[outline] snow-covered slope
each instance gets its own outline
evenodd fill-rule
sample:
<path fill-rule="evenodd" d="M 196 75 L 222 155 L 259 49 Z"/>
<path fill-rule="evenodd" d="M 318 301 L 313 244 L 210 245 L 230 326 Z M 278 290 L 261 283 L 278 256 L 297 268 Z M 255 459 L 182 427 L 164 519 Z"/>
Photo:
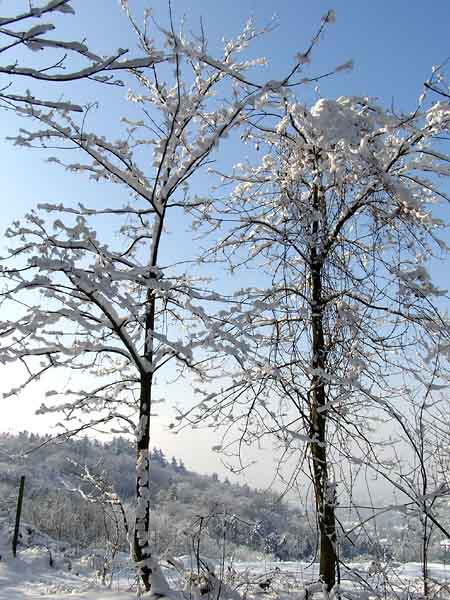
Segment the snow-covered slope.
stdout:
<path fill-rule="evenodd" d="M 101 584 L 96 573 L 95 555 L 76 557 L 74 551 L 55 541 L 25 523 L 20 528 L 20 541 L 16 559 L 12 554 L 11 543 L 12 529 L 4 520 L 0 525 L 0 600 L 19 600 L 31 598 L 47 599 L 96 600 L 127 600 L 137 596 L 130 588 L 127 578 L 123 576 L 114 581 L 110 590 Z"/>

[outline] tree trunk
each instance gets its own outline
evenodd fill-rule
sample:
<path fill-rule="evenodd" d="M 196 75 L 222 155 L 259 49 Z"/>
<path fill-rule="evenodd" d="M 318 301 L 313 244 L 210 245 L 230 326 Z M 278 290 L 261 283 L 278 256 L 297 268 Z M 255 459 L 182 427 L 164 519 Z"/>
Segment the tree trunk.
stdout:
<path fill-rule="evenodd" d="M 136 444 L 136 511 L 133 548 L 135 561 L 138 565 L 140 576 L 147 592 L 151 587 L 152 565 L 152 558 L 149 540 L 150 518 L 150 463 L 149 459 L 150 437 L 150 417 L 152 402 L 153 370 L 141 372 L 141 382 L 139 406 L 139 421 Z M 149 289 L 147 295 L 147 307 L 145 327 L 144 357 L 146 361 L 146 365 L 151 367 L 153 358 L 153 334 L 155 323 L 156 297 L 153 290 Z M 152 272 L 150 277 L 156 277 Z"/>
<path fill-rule="evenodd" d="M 428 531 L 428 517 L 426 513 L 427 509 L 426 504 L 424 504 L 423 526 L 422 535 L 422 567 L 423 589 L 423 594 L 425 599 L 428 599 L 430 594 L 429 586 L 428 559 L 429 534 Z"/>
<path fill-rule="evenodd" d="M 149 478 L 150 474 L 149 454 L 150 436 L 150 414 L 152 383 L 152 375 L 142 375 L 140 399 L 139 428 L 137 436 L 136 477 L 136 510 L 133 551 L 135 560 L 139 568 L 139 572 L 146 591 L 150 590 L 152 570 L 150 565 L 151 553 L 149 542 L 150 500 Z"/>
<path fill-rule="evenodd" d="M 156 290 L 149 286 L 146 297 L 145 334 L 143 355 L 145 363 L 140 375 L 141 379 L 139 406 L 139 422 L 137 435 L 136 496 L 136 512 L 133 549 L 135 561 L 138 565 L 140 575 L 146 591 L 150 590 L 154 564 L 152 558 L 149 536 L 150 530 L 150 463 L 149 459 L 150 437 L 150 421 L 153 393 L 153 369 L 154 347 L 153 334 L 155 330 L 157 301 Z M 165 207 L 163 207 L 162 212 L 155 216 L 153 227 L 148 276 L 151 281 L 159 278 L 157 267 L 159 246 L 162 234 L 165 214 Z"/>
<path fill-rule="evenodd" d="M 16 558 L 18 539 L 19 535 L 20 523 L 22 507 L 24 492 L 25 476 L 21 476 L 19 486 L 18 498 L 16 511 L 15 526 L 13 538 L 12 543 L 12 550 L 14 558 Z"/>
<path fill-rule="evenodd" d="M 316 509 L 320 535 L 320 575 L 329 590 L 334 587 L 337 561 L 336 554 L 335 490 L 328 473 L 327 442 L 326 432 L 327 420 L 325 379 L 324 375 L 326 370 L 327 354 L 324 336 L 324 306 L 322 294 L 322 278 L 323 258 L 318 248 L 319 221 L 317 217 L 312 223 L 312 243 L 310 255 L 310 270 L 311 300 L 312 365 L 313 373 L 310 392 L 310 450 L 312 459 L 313 479 Z M 319 192 L 317 188 L 314 190 L 313 207 L 316 215 L 319 214 L 320 206 Z"/>

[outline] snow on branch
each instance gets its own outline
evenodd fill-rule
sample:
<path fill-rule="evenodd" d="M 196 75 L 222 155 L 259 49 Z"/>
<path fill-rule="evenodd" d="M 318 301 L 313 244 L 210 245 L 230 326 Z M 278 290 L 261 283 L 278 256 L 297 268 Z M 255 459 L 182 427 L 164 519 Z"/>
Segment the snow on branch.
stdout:
<path fill-rule="evenodd" d="M 4 92 L 11 86 L 13 80 L 22 79 L 31 79 L 49 82 L 65 82 L 86 79 L 91 79 L 108 84 L 123 85 L 123 81 L 115 75 L 120 71 L 130 71 L 149 68 L 167 59 L 166 53 L 154 50 L 147 44 L 145 56 L 129 57 L 129 50 L 120 48 L 108 56 L 101 56 L 91 51 L 85 42 L 63 40 L 46 36 L 55 30 L 55 24 L 38 22 L 45 16 L 49 17 L 58 12 L 68 15 L 76 14 L 69 0 L 56 0 L 39 7 L 30 6 L 28 11 L 7 17 L 0 17 L 0 54 L 6 57 L 0 68 L 0 73 L 9 77 L 10 83 L 0 90 L 0 98 L 9 106 L 17 102 L 26 102 L 48 107 L 79 111 L 81 107 L 71 102 L 60 103 L 42 98 L 36 98 L 30 94 L 8 94 Z M 33 67 L 33 57 L 24 65 L 25 58 L 17 59 L 14 52 L 20 45 L 33 52 L 44 51 L 49 54 L 45 66 Z M 83 67 L 71 67 L 70 58 L 78 56 L 89 63 Z M 52 58 L 59 49 L 63 53 L 58 57 Z"/>

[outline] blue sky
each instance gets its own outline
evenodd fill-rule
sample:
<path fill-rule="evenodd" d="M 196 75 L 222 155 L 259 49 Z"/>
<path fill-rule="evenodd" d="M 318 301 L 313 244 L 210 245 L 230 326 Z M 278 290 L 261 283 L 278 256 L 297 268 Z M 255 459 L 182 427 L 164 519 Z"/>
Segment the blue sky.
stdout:
<path fill-rule="evenodd" d="M 220 45 L 220 38 L 238 34 L 248 16 L 253 15 L 259 25 L 267 24 L 273 15 L 277 15 L 277 29 L 255 44 L 255 53 L 269 58 L 268 77 L 285 72 L 295 53 L 305 48 L 317 28 L 321 16 L 331 7 L 337 11 L 337 23 L 329 28 L 313 57 L 312 72 L 323 72 L 351 58 L 355 64 L 354 70 L 326 80 L 321 85 L 321 94 L 325 96 L 353 95 L 367 95 L 379 98 L 382 103 L 401 108 L 411 108 L 420 94 L 423 81 L 430 75 L 432 65 L 444 61 L 450 54 L 448 39 L 448 26 L 450 22 L 450 3 L 444 0 L 435 0 L 431 6 L 422 1 L 368 2 L 345 0 L 330 3 L 319 0 L 280 1 L 264 0 L 241 0 L 234 2 L 222 0 L 172 0 L 175 17 L 187 16 L 187 28 L 198 31 L 201 16 L 213 47 Z M 1 228 L 28 209 L 36 200 L 58 196 L 66 178 L 51 165 L 45 165 L 38 153 L 17 152 L 5 141 L 0 147 L 1 163 L 7 176 L 3 184 L 3 195 L 9 198 L 0 217 Z M 92 47 L 100 52 L 109 53 L 118 47 L 133 47 L 134 37 L 117 0 L 97 0 L 91 3 L 75 0 L 73 4 L 77 12 L 75 17 L 60 16 L 57 29 L 68 38 L 80 39 L 85 36 Z M 110 107 L 117 105 L 119 116 L 124 100 L 124 90 L 71 84 L 57 91 L 68 97 L 73 95 L 87 99 L 95 98 L 108 105 L 108 111 L 99 110 L 98 117 L 109 127 L 115 119 Z M 165 24 L 168 12 L 167 0 L 130 0 L 130 5 L 139 17 L 145 6 L 151 6 L 157 20 Z M 1 112 L 2 132 L 6 135 L 15 129 L 17 122 L 9 113 Z M 94 188 L 89 185 L 86 190 L 79 177 L 76 190 L 89 196 Z M 66 194 L 76 192 L 64 186 Z M 33 83 L 33 92 L 40 88 Z"/>
<path fill-rule="evenodd" d="M 275 72 L 284 67 L 300 49 L 306 46 L 323 16 L 331 7 L 337 11 L 337 23 L 329 29 L 321 46 L 314 58 L 314 65 L 320 70 L 353 58 L 355 62 L 354 73 L 342 78 L 337 78 L 323 86 L 323 92 L 330 94 L 356 94 L 377 96 L 390 103 L 392 99 L 402 105 L 418 95 L 422 81 L 429 75 L 432 64 L 439 63 L 449 56 L 448 31 L 450 20 L 450 3 L 444 0 L 436 0 L 431 5 L 419 0 L 375 1 L 341 0 L 333 3 L 321 0 L 241 0 L 237 1 L 215 0 L 172 0 L 173 13 L 178 17 L 185 15 L 189 28 L 197 32 L 201 16 L 212 43 L 225 37 L 237 34 L 247 18 L 252 15 L 260 25 L 266 24 L 276 13 L 278 26 L 274 32 L 261 41 L 258 48 L 269 58 Z M 111 39 L 120 39 L 124 32 L 124 22 L 116 6 L 116 0 L 98 0 L 94 3 L 86 3 L 78 15 L 87 23 L 88 39 L 95 39 L 98 22 L 102 23 L 103 33 L 99 41 L 106 49 Z M 167 0 L 158 0 L 150 4 L 157 19 L 164 22 L 167 14 Z M 146 0 L 129 0 L 137 16 L 150 3 Z"/>
<path fill-rule="evenodd" d="M 406 109 L 414 107 L 424 81 L 430 74 L 432 65 L 444 61 L 450 54 L 450 45 L 447 41 L 447 31 L 450 20 L 450 3 L 443 0 L 433 2 L 433 11 L 419 0 L 390 2 L 358 2 L 354 0 L 342 0 L 331 4 L 320 0 L 279 1 L 265 0 L 241 0 L 237 2 L 197 0 L 173 0 L 172 7 L 176 19 L 186 18 L 186 29 L 198 32 L 201 17 L 213 49 L 220 47 L 222 38 L 237 35 L 251 14 L 259 25 L 266 25 L 276 13 L 277 28 L 254 44 L 253 54 L 268 57 L 267 78 L 274 78 L 287 71 L 296 53 L 307 47 L 320 22 L 320 17 L 333 7 L 337 12 L 337 22 L 328 28 L 320 45 L 313 55 L 311 74 L 323 73 L 350 59 L 354 60 L 354 70 L 323 80 L 320 86 L 321 95 L 331 97 L 342 95 L 367 95 L 377 97 L 383 104 Z M 0 146 L 0 156 L 5 176 L 3 183 L 3 197 L 8 199 L 4 204 L 0 218 L 0 230 L 4 229 L 13 219 L 22 215 L 38 201 L 94 202 L 97 194 L 104 191 L 83 178 L 64 173 L 57 167 L 45 163 L 42 153 L 13 148 L 12 143 L 4 141 Z M 93 2 L 73 1 L 76 17 L 60 15 L 57 20 L 57 32 L 66 39 L 87 39 L 91 48 L 101 53 L 110 53 L 119 47 L 134 48 L 135 37 L 127 20 L 120 8 L 118 0 L 97 0 Z M 98 100 L 101 106 L 92 116 L 107 134 L 116 128 L 119 118 L 127 109 L 125 97 L 126 89 L 75 83 L 59 87 L 56 94 L 82 101 Z M 145 7 L 151 6 L 157 21 L 167 26 L 168 4 L 167 0 L 129 0 L 138 22 Z M 9 113 L 0 112 L 3 135 L 10 135 L 22 124 Z M 55 89 L 32 83 L 32 91 L 55 97 Z M 225 154 L 234 159 L 233 147 L 229 144 Z M 27 81 L 21 87 L 29 87 L 31 82 Z"/>
<path fill-rule="evenodd" d="M 330 7 L 336 10 L 337 22 L 328 28 L 320 46 L 313 55 L 311 72 L 318 73 L 327 71 L 349 59 L 354 59 L 354 70 L 323 81 L 320 92 L 323 96 L 366 95 L 377 97 L 381 103 L 401 109 L 412 108 L 422 90 L 422 83 L 430 75 L 432 65 L 442 62 L 450 55 L 448 32 L 450 21 L 450 1 L 436 0 L 430 5 L 421 0 L 373 1 L 342 0 L 329 3 L 322 0 L 238 0 L 173 0 L 172 5 L 176 20 L 185 14 L 187 21 L 186 28 L 198 32 L 201 16 L 213 49 L 219 47 L 221 38 L 237 35 L 250 15 L 261 25 L 268 23 L 273 15 L 277 14 L 277 28 L 256 44 L 254 54 L 268 57 L 267 79 L 286 72 L 296 53 L 305 49 L 318 27 L 321 17 Z M 12 220 L 21 216 L 38 202 L 81 201 L 94 204 L 96 196 L 102 189 L 79 176 L 71 175 L 43 162 L 44 156 L 38 152 L 12 148 L 10 141 L 1 141 L 0 157 L 2 168 L 2 210 L 0 214 L 0 230 L 4 230 Z M 73 5 L 77 12 L 76 17 L 59 17 L 60 32 L 67 38 L 79 39 L 86 37 L 92 49 L 109 54 L 119 47 L 133 47 L 134 37 L 117 0 L 74 0 Z M 163 422 L 156 429 L 155 445 L 162 445 L 168 454 L 182 455 L 190 466 L 204 471 L 221 470 L 218 460 L 198 451 L 199 447 L 211 445 L 212 436 L 207 433 L 196 434 L 196 449 L 187 434 L 176 440 L 166 432 Z M 125 90 L 86 84 L 80 88 L 73 85 L 58 89 L 58 94 L 99 100 L 101 107 L 96 115 L 105 131 L 114 130 L 115 122 L 125 104 Z M 145 7 L 151 6 L 158 21 L 166 26 L 168 10 L 167 0 L 130 0 L 130 5 L 138 18 Z M 20 124 L 10 113 L 0 112 L 3 136 L 11 135 Z M 23 422 L 16 409 L 17 401 L 8 403 L 7 428 L 21 427 Z M 261 485 L 268 481 L 256 468 L 249 476 L 249 481 Z M 181 395 L 189 393 L 179 387 L 177 394 Z M 33 426 L 35 422 L 30 416 L 27 427 Z"/>

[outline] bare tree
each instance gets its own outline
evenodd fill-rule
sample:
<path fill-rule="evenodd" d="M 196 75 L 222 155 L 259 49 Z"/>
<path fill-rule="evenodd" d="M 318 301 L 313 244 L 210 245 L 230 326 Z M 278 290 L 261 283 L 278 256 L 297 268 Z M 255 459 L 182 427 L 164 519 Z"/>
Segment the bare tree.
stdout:
<path fill-rule="evenodd" d="M 137 451 L 136 504 L 133 550 L 145 588 L 158 592 L 161 579 L 151 583 L 158 566 L 149 546 L 150 516 L 149 471 L 150 423 L 157 397 L 154 378 L 168 368 L 181 377 L 193 370 L 202 378 L 202 365 L 209 349 L 217 350 L 216 321 L 208 318 L 207 304 L 224 299 L 209 290 L 201 279 L 190 276 L 188 260 L 182 256 L 180 264 L 172 264 L 178 252 L 164 252 L 165 231 L 176 223 L 187 224 L 194 207 L 210 203 L 189 193 L 189 182 L 212 160 L 220 141 L 243 123 L 269 96 L 273 85 L 253 83 L 246 73 L 266 61 L 259 59 L 244 60 L 240 55 L 252 41 L 268 29 L 257 30 L 250 20 L 236 39 L 227 41 L 219 59 L 210 56 L 205 32 L 191 39 L 182 31 L 176 34 L 172 20 L 167 30 L 157 26 L 171 62 L 170 69 L 153 61 L 156 51 L 147 38 L 147 19 L 141 28 L 124 3 L 131 23 L 153 67 L 133 70 L 136 86 L 128 95 L 132 108 L 124 120 L 124 135 L 114 142 L 90 130 L 96 107 L 90 107 L 80 121 L 62 105 L 47 110 L 28 102 L 15 111 L 31 123 L 15 139 L 15 144 L 31 147 L 56 147 L 65 151 L 48 159 L 74 172 L 89 174 L 92 179 L 122 187 L 126 200 L 114 206 L 103 193 L 95 206 L 44 203 L 6 232 L 13 247 L 2 263 L 2 315 L 7 315 L 0 324 L 1 362 L 21 361 L 27 374 L 24 380 L 7 393 L 15 394 L 55 369 L 70 369 L 74 374 L 73 387 L 46 391 L 59 400 L 39 410 L 63 413 L 68 434 L 94 426 L 135 435 Z M 103 233 L 101 223 L 117 221 L 112 228 Z M 67 159 L 70 151 L 75 155 L 73 162 Z M 46 212 L 54 216 L 53 222 L 46 217 Z"/>
<path fill-rule="evenodd" d="M 106 542 L 105 554 L 99 567 L 101 581 L 104 586 L 109 578 L 109 584 L 111 588 L 114 572 L 114 562 L 123 544 L 124 536 L 131 545 L 131 536 L 125 506 L 109 480 L 105 471 L 98 467 L 95 473 L 84 464 L 84 467 L 73 461 L 80 483 L 74 489 L 67 481 L 66 485 L 70 491 L 80 494 L 85 501 L 96 505 L 100 507 L 103 515 L 103 524 Z"/>
<path fill-rule="evenodd" d="M 7 316 L 0 324 L 1 362 L 21 361 L 27 376 L 8 393 L 15 394 L 55 369 L 70 369 L 75 375 L 73 388 L 47 390 L 59 400 L 40 410 L 62 412 L 68 433 L 92 427 L 110 428 L 135 435 L 137 452 L 136 505 L 133 550 L 144 586 L 156 594 L 168 591 L 149 545 L 150 519 L 149 468 L 150 422 L 158 398 L 154 379 L 169 368 L 178 375 L 197 374 L 206 396 L 195 412 L 182 415 L 195 422 L 211 415 L 215 423 L 237 427 L 240 446 L 270 432 L 290 454 L 295 452 L 313 487 L 320 544 L 320 576 L 330 590 L 335 582 L 338 560 L 336 514 L 338 466 L 365 463 L 377 456 L 370 429 L 373 417 L 386 416 L 404 391 L 397 378 L 399 370 L 423 380 L 428 358 L 448 355 L 448 323 L 436 307 L 447 294 L 435 286 L 426 268 L 427 260 L 447 250 L 438 234 L 444 223 L 435 215 L 434 206 L 448 198 L 434 175 L 448 176 L 450 157 L 438 147 L 450 124 L 450 110 L 441 103 L 400 116 L 365 98 L 348 97 L 300 103 L 293 90 L 323 77 L 305 77 L 303 70 L 325 26 L 335 18 L 329 11 L 307 51 L 299 54 L 285 77 L 262 84 L 255 82 L 247 72 L 264 61 L 242 59 L 240 54 L 261 33 L 249 22 L 240 36 L 227 42 L 220 58 L 211 57 L 204 32 L 194 39 L 176 31 L 172 20 L 167 29 L 157 28 L 167 51 L 157 51 L 130 12 L 129 17 L 149 62 L 131 65 L 137 88 L 128 93 L 134 108 L 124 119 L 123 137 L 113 142 L 93 130 L 93 105 L 79 122 L 66 105 L 19 102 L 15 112 L 32 123 L 14 141 L 22 146 L 55 146 L 75 155 L 73 160 L 62 160 L 60 152 L 49 159 L 70 171 L 87 173 L 92 179 L 123 188 L 127 200 L 115 205 L 103 194 L 95 206 L 45 203 L 7 231 L 13 247 L 2 263 L 2 309 Z M 191 224 L 193 214 L 200 216 L 193 226 L 223 227 L 224 234 L 210 255 L 225 257 L 233 269 L 246 266 L 257 269 L 262 285 L 225 297 L 209 289 L 182 261 L 174 265 L 172 252 L 165 254 L 166 232 L 174 223 Z M 231 173 L 220 173 L 233 192 L 213 202 L 189 193 L 189 186 L 215 157 L 219 143 L 239 127 L 243 140 L 265 155 L 258 164 L 242 163 Z M 117 220 L 114 237 L 100 225 Z M 441 385 L 447 374 L 442 368 L 434 376 L 435 385 Z M 220 391 L 210 389 L 220 374 L 226 383 Z M 171 61 L 170 66 L 154 64 L 163 56 Z M 207 307 L 219 303 L 220 313 Z M 349 62 L 331 72 L 350 68 Z"/>
<path fill-rule="evenodd" d="M 391 508 L 401 512 L 409 517 L 417 524 L 422 572 L 423 594 L 427 599 L 431 594 L 431 582 L 429 574 L 429 562 L 430 544 L 436 533 L 450 538 L 450 532 L 445 517 L 450 495 L 450 490 L 444 449 L 448 435 L 442 416 L 448 406 L 448 401 L 442 392 L 436 391 L 441 387 L 432 380 L 427 386 L 406 384 L 400 408 L 390 405 L 386 408 L 396 426 L 396 443 L 389 451 L 387 456 L 373 456 L 367 467 L 388 482 L 398 494 L 398 505 Z"/>
<path fill-rule="evenodd" d="M 442 103 L 419 105 L 415 112 L 395 114 L 364 97 L 317 98 L 308 104 L 287 91 L 269 112 L 262 110 L 243 137 L 263 155 L 261 160 L 241 162 L 232 174 L 221 173 L 225 185 L 232 189 L 224 198 L 221 212 L 209 216 L 213 230 L 223 227 L 223 238 L 211 251 L 209 257 L 225 257 L 232 269 L 258 269 L 261 285 L 240 292 L 241 312 L 222 316 L 224 336 L 238 340 L 235 356 L 239 367 L 235 369 L 228 358 L 223 360 L 223 376 L 228 383 L 220 393 L 206 398 L 194 411 L 180 415 L 192 422 L 209 417 L 229 430 L 222 449 L 236 441 L 239 449 L 268 433 L 277 438 L 286 455 L 297 453 L 299 470 L 308 476 L 313 488 L 320 542 L 320 574 L 329 589 L 334 586 L 338 562 L 336 508 L 338 501 L 338 473 L 375 460 L 382 445 L 379 428 L 374 436 L 377 419 L 393 419 L 392 407 L 402 402 L 405 387 L 401 376 L 426 381 L 438 354 L 440 367 L 433 374 L 433 390 L 447 384 L 449 321 L 440 309 L 448 292 L 435 286 L 427 267 L 431 259 L 447 257 L 447 246 L 439 234 L 446 225 L 436 207 L 450 200 L 438 178 L 450 176 L 450 157 L 442 147 L 450 124 L 450 108 Z"/>

